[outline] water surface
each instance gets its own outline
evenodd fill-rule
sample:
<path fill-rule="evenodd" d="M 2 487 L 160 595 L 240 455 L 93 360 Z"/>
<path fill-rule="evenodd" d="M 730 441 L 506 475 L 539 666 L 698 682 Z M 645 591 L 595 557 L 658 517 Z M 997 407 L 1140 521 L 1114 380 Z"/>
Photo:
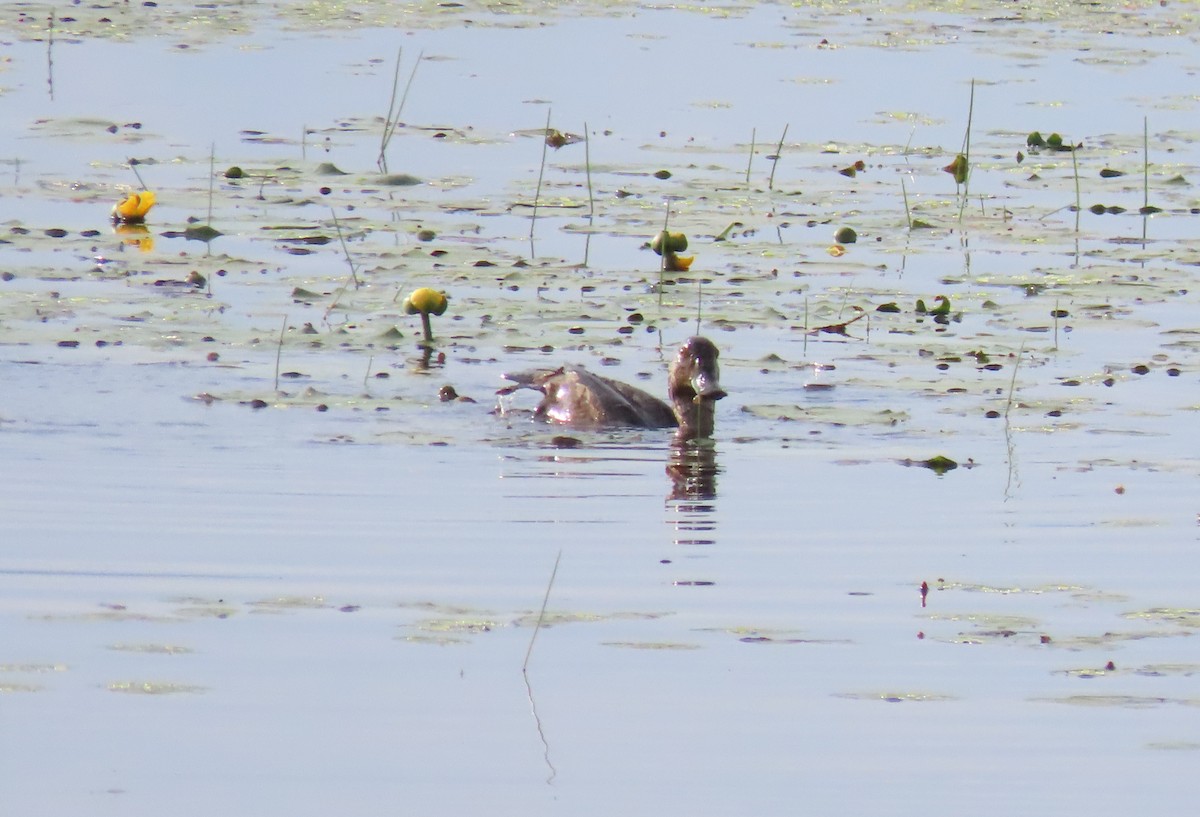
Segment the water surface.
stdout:
<path fill-rule="evenodd" d="M 83 9 L 47 43 L 43 21 L 9 14 L 0 143 L 10 178 L 0 299 L 0 511 L 2 764 L 5 801 L 15 814 L 367 813 L 928 813 L 944 805 L 963 814 L 1165 812 L 1187 801 L 1197 739 L 1195 456 L 1187 435 L 1198 404 L 1194 231 L 1196 19 L 1186 4 L 1056 4 L 1034 11 L 871 5 L 826 14 L 770 5 L 697 12 L 627 6 L 618 15 L 375 8 L 221 7 L 222 31 L 153 10 Z M 680 483 L 669 432 L 586 433 L 563 449 L 513 401 L 496 407 L 501 373 L 571 359 L 659 392 L 667 361 L 698 320 L 721 347 L 726 398 L 700 479 Z M 403 76 L 424 52 L 387 164 L 424 182 L 391 188 L 378 180 L 379 130 L 400 45 Z M 159 196 L 145 253 L 109 231 L 108 209 L 135 180 L 128 158 Z M 434 327 L 443 361 L 423 358 L 399 300 L 420 284 L 445 288 L 452 308 Z M 669 207 L 698 254 L 692 273 L 664 285 L 645 243 Z M 555 127 L 591 138 L 549 154 L 533 242 L 529 222 L 548 106 Z M 207 245 L 163 234 L 208 218 L 211 153 L 216 170 L 242 165 L 250 180 L 213 179 L 212 223 L 226 234 Z M 961 148 L 973 78 L 972 176 L 966 200 L 942 168 Z M 1028 152 L 1025 135 L 1036 128 L 1086 145 L 1076 156 Z M 1149 197 L 1164 212 L 1142 217 L 1143 124 L 1150 141 Z M 1082 204 L 1122 205 L 1124 214 L 1072 213 L 1078 167 Z M 943 324 L 914 307 L 942 293 L 954 307 Z M 521 671 L 556 559 L 559 563 L 526 676 Z M 844 256 L 828 252 L 842 223 L 861 234 Z M 840 334 L 805 331 L 851 319 L 857 306 L 870 314 Z M 918 463 L 940 454 L 960 464 L 940 477 Z M 164 285 L 193 271 L 209 281 L 200 291 Z M 932 230 L 908 230 L 903 194 Z M 339 226 L 364 285 L 350 286 Z M 440 403 L 445 382 L 478 402 Z M 313 233 L 333 239 L 322 246 L 280 240 Z M 769 155 L 788 126 L 773 182 Z M 84 14 L 118 19 L 123 36 Z M 589 222 L 588 163 L 597 205 Z"/>

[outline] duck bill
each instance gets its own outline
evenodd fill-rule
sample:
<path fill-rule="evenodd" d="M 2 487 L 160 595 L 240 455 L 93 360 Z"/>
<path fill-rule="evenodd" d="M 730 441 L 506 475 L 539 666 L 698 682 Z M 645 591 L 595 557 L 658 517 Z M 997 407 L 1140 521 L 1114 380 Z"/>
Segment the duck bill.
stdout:
<path fill-rule="evenodd" d="M 694 402 L 698 403 L 718 400 L 725 397 L 726 393 L 720 386 L 719 379 L 716 372 L 703 370 L 696 371 L 691 380 L 691 384 L 695 393 Z"/>

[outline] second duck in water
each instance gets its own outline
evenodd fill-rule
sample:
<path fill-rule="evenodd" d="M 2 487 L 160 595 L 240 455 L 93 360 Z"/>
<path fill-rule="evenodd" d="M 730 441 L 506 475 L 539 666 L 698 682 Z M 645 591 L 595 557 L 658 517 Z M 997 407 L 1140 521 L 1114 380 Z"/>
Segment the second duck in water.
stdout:
<path fill-rule="evenodd" d="M 708 437 L 713 434 L 715 401 L 727 396 L 719 383 L 718 348 L 707 338 L 697 336 L 687 340 L 679 350 L 668 371 L 668 392 L 669 404 L 633 386 L 595 374 L 580 366 L 564 366 L 552 371 L 538 371 L 503 375 L 517 384 L 500 390 L 500 394 L 507 394 L 521 388 L 531 388 L 545 395 L 534 413 L 534 418 L 579 428 L 592 429 L 610 427 L 679 428 L 678 436 L 685 439 Z"/>

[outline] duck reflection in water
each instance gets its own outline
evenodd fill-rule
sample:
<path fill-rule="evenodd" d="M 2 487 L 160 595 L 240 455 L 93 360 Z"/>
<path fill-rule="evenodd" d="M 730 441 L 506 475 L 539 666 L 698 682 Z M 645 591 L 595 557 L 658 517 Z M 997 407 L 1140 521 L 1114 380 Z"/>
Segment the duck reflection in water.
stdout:
<path fill-rule="evenodd" d="M 712 438 L 685 440 L 676 438 L 673 442 L 666 471 L 673 485 L 669 500 L 711 500 L 717 497 L 717 476 L 720 470 L 716 462 L 716 449 Z M 695 505 L 680 510 L 706 511 L 713 510 L 711 505 Z"/>
<path fill-rule="evenodd" d="M 692 440 L 712 437 L 716 402 L 727 394 L 720 388 L 717 346 L 706 338 L 693 336 L 680 348 L 668 371 L 668 390 L 669 404 L 633 386 L 592 373 L 582 366 L 567 365 L 551 371 L 536 371 L 503 375 L 516 384 L 499 390 L 499 394 L 509 394 L 521 388 L 527 388 L 542 392 L 543 398 L 534 412 L 534 419 L 585 429 L 629 427 L 644 428 L 677 428 L 676 440 Z"/>

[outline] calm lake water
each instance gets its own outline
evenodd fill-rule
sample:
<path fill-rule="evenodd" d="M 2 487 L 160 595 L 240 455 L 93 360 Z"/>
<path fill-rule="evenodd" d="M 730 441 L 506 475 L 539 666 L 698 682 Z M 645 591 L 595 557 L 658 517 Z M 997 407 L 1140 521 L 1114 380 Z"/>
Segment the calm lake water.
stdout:
<path fill-rule="evenodd" d="M 496 15 L 474 6 L 424 9 L 217 6 L 224 30 L 175 9 L 75 8 L 48 44 L 45 17 L 5 12 L 0 155 L 7 177 L 0 282 L 0 792 L 11 815 L 392 814 L 1121 814 L 1186 809 L 1200 738 L 1197 460 L 1192 429 L 1200 404 L 1195 239 L 1197 17 L 1189 4 L 1099 4 L 913 11 L 896 3 L 800 10 L 765 3 L 699 12 L 642 8 Z M 556 447 L 557 430 L 529 422 L 530 399 L 496 399 L 502 373 L 570 360 L 661 393 L 667 361 L 697 323 L 722 349 L 723 400 L 712 448 L 681 458 L 667 431 L 575 432 L 576 447 Z M 402 83 L 423 53 L 387 164 L 422 184 L 391 188 L 378 178 L 379 133 L 400 45 Z M 112 233 L 107 211 L 136 182 L 128 158 L 158 197 L 145 252 Z M 646 243 L 669 207 L 698 256 L 691 272 L 663 285 Z M 447 290 L 451 310 L 433 325 L 440 359 L 423 360 L 402 296 L 423 284 Z M 548 105 L 553 127 L 591 137 L 547 156 L 538 220 L 529 233 Z M 942 168 L 962 149 L 973 78 L 972 177 L 966 198 Z M 213 155 L 212 223 L 225 234 L 207 244 L 164 234 L 207 219 Z M 1084 144 L 1075 156 L 1029 150 L 1032 129 Z M 953 304 L 943 323 L 915 308 L 940 294 Z M 831 248 L 840 225 L 856 227 L 859 243 Z M 920 464 L 938 455 L 960 466 L 941 475 Z M 908 229 L 904 196 L 932 230 Z M 200 291 L 174 285 L 193 270 L 207 278 Z M 477 402 L 439 402 L 444 383 Z M 589 165 L 597 215 L 588 221 Z M 349 284 L 348 252 L 364 285 Z"/>

